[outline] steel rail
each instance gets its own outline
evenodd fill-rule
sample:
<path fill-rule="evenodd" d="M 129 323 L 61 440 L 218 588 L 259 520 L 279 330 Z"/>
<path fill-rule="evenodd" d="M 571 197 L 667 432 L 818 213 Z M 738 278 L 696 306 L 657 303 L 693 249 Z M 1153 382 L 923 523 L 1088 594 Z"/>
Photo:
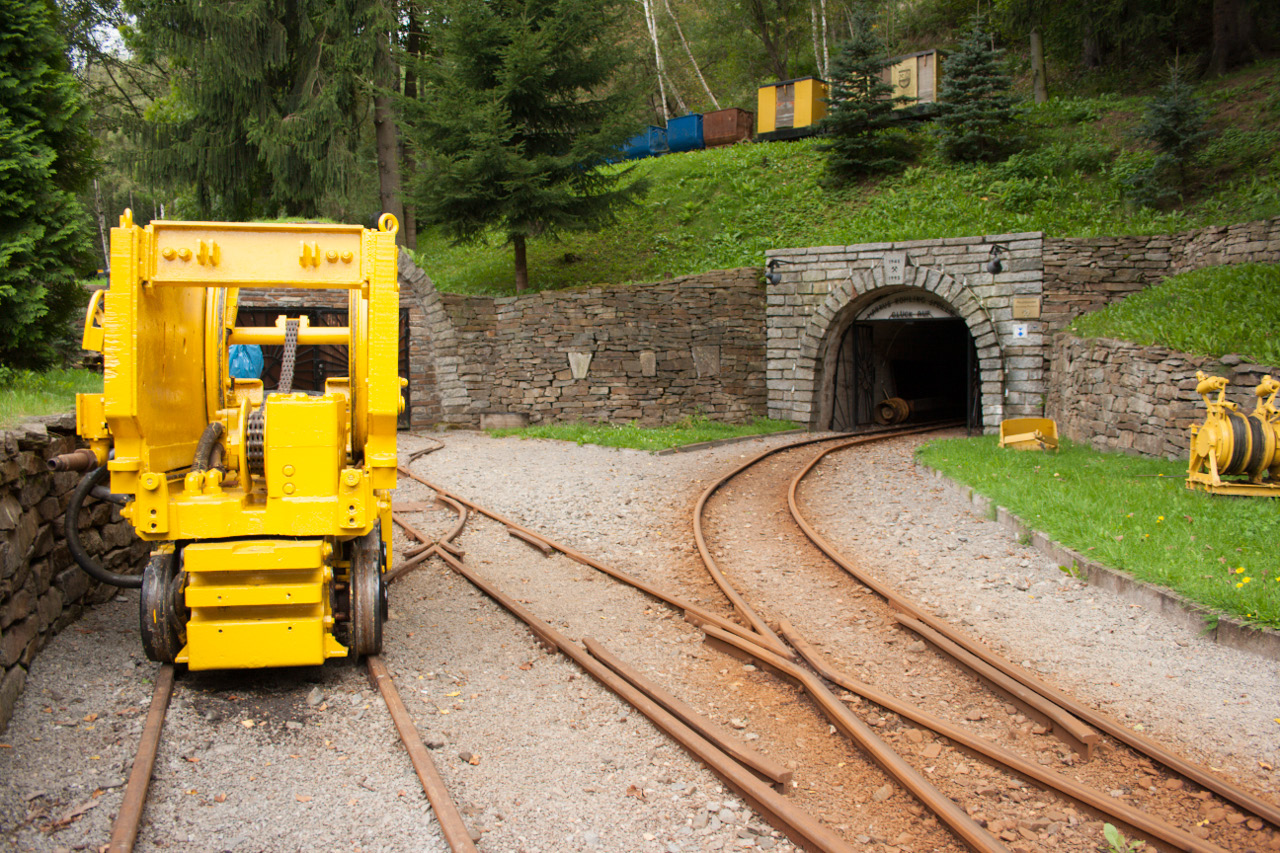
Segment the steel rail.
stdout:
<path fill-rule="evenodd" d="M 590 654 L 685 724 L 744 766 L 776 785 L 781 793 L 785 793 L 788 785 L 793 779 L 793 771 L 771 758 L 755 750 L 699 713 L 686 703 L 644 677 L 593 639 L 583 637 L 583 644 Z"/>
<path fill-rule="evenodd" d="M 138 750 L 129 777 L 122 802 L 113 825 L 110 840 L 106 848 L 109 853 L 130 853 L 136 841 L 165 718 L 167 709 L 173 692 L 175 677 L 175 666 L 167 663 L 160 666 L 156 678 L 151 702 L 141 736 Z"/>
<path fill-rule="evenodd" d="M 597 561 L 572 548 L 535 532 L 499 514 L 449 492 L 401 466 L 399 472 L 434 490 L 438 494 L 510 528 L 518 530 L 545 543 L 574 561 L 599 571 L 685 613 L 685 618 L 696 625 L 713 624 L 727 631 L 743 636 L 746 640 L 766 645 L 772 651 L 789 656 L 793 654 L 780 640 L 758 635 L 746 628 L 664 590 Z M 419 541 L 430 541 L 422 536 Z M 437 552 L 448 549 L 438 548 Z"/>
<path fill-rule="evenodd" d="M 1042 766 L 919 707 L 861 682 L 846 673 L 837 670 L 787 622 L 779 620 L 779 632 L 822 678 L 886 710 L 949 739 L 962 748 L 979 755 L 1032 782 L 1050 788 L 1092 810 L 1108 817 L 1152 841 L 1160 841 L 1186 853 L 1227 853 L 1221 847 L 1200 839 L 1160 819 Z"/>
<path fill-rule="evenodd" d="M 737 657 L 744 657 L 799 685 L 818 705 L 826 717 L 880 767 L 951 828 L 954 834 L 971 849 L 980 853 L 1009 853 L 1005 846 L 874 733 L 869 725 L 854 714 L 829 689 L 821 679 L 791 661 L 712 626 L 702 628 L 709 644 Z"/>
<path fill-rule="evenodd" d="M 854 445 L 842 444 L 825 449 L 808 462 L 792 479 L 788 489 L 788 504 L 792 517 L 810 541 L 840 568 L 881 597 L 893 608 L 906 614 L 936 632 L 928 637 L 938 649 L 969 669 L 1038 720 L 1051 726 L 1056 734 L 1088 760 L 1099 740 L 1098 733 L 1038 690 L 1009 671 L 1010 663 L 983 648 L 976 642 L 948 623 L 933 616 L 885 583 L 859 568 L 837 551 L 816 531 L 799 510 L 797 493 L 802 480 L 829 454 Z"/>
<path fill-rule="evenodd" d="M 464 554 L 451 541 L 460 534 L 468 519 L 468 509 L 450 498 L 440 497 L 438 502 L 448 505 L 457 512 L 458 518 L 454 526 L 438 540 L 432 540 L 403 518 L 401 514 L 393 512 L 392 517 L 394 522 L 420 542 L 419 546 L 406 552 L 403 561 L 385 574 L 384 579 L 385 583 L 390 584 L 430 558 L 435 551 L 442 548 L 448 550 L 456 556 L 460 557 Z"/>
<path fill-rule="evenodd" d="M 1098 732 L 1040 694 L 968 651 L 948 637 L 924 624 L 901 613 L 895 613 L 894 618 L 897 623 L 913 631 L 943 653 L 971 671 L 998 692 L 1011 700 L 1030 717 L 1051 728 L 1058 737 L 1087 761 L 1092 759 L 1094 750 L 1101 739 Z"/>
<path fill-rule="evenodd" d="M 1034 691 L 1084 723 L 1158 762 L 1175 773 L 1222 797 L 1239 808 L 1269 823 L 1275 828 L 1280 828 L 1280 808 L 1262 799 L 1177 755 L 1162 745 L 1137 733 L 1044 682 L 1024 669 L 990 650 L 967 635 L 923 609 L 856 567 L 836 551 L 799 513 L 796 497 L 797 486 L 803 477 L 830 452 L 852 446 L 845 445 L 820 453 L 792 481 L 788 500 L 794 518 L 814 544 L 845 571 L 912 618 L 945 636 L 970 653 Z"/>
<path fill-rule="evenodd" d="M 769 639 L 771 648 L 777 653 L 794 660 L 794 654 L 773 632 L 769 625 L 754 610 L 729 582 L 710 553 L 703 530 L 702 519 L 706 504 L 713 495 L 730 480 L 762 460 L 772 455 L 817 443 L 847 439 L 847 434 L 818 438 L 810 438 L 784 444 L 764 451 L 722 476 L 707 487 L 698 499 L 693 511 L 693 530 L 696 546 L 709 575 L 732 605 L 739 617 L 750 624 L 756 633 Z M 851 440 L 849 444 L 867 443 L 889 437 L 912 434 L 940 429 L 946 425 L 936 425 L 862 436 Z"/>
<path fill-rule="evenodd" d="M 444 839 L 454 853 L 478 853 L 463 819 L 418 732 L 385 663 L 380 656 L 372 655 L 365 658 L 370 682 L 381 694 L 439 825 Z"/>
<path fill-rule="evenodd" d="M 793 843 L 812 853 L 854 853 L 854 847 L 757 777 L 750 771 L 664 709 L 577 645 L 446 552 L 438 551 L 438 555 L 456 572 L 525 623 L 541 638 L 549 638 L 555 647 L 603 685 L 633 706 L 696 758 L 700 760 L 745 800 L 772 826 L 787 836 Z M 760 649 L 753 642 L 738 638 L 746 647 Z M 722 631 L 723 635 L 737 638 L 732 632 Z"/>

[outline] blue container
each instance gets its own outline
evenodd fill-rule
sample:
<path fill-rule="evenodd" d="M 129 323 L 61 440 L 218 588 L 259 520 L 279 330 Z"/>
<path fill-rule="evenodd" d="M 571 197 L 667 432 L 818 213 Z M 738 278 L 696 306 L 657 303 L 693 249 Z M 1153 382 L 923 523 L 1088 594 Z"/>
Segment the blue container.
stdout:
<path fill-rule="evenodd" d="M 669 121 L 666 129 L 667 141 L 670 151 L 678 152 L 704 149 L 703 118 L 702 114 L 689 114 Z"/>
<path fill-rule="evenodd" d="M 624 159 L 636 159 L 668 153 L 667 132 L 664 128 L 649 126 L 646 131 L 630 139 L 622 148 Z"/>

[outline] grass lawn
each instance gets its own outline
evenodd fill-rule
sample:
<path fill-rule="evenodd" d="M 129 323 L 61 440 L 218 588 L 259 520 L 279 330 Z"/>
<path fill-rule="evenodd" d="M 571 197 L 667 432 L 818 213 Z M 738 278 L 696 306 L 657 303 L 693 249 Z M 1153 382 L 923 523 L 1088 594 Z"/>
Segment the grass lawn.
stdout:
<path fill-rule="evenodd" d="M 1066 441 L 1058 454 L 1000 450 L 995 436 L 936 441 L 917 450 L 917 459 L 983 494 L 1060 543 L 1138 579 L 1170 588 L 1190 599 L 1249 623 L 1280 628 L 1280 558 L 1274 546 L 1280 539 L 1280 504 L 1277 499 L 1216 496 L 1185 489 L 1186 463 L 1099 452 Z"/>
<path fill-rule="evenodd" d="M 1069 331 L 1084 338 L 1101 337 L 1120 339 L 1143 345 L 1157 344 L 1188 353 L 1217 357 L 1233 352 L 1263 365 L 1280 366 L 1280 264 L 1243 264 L 1207 268 L 1173 276 L 1157 285 L 1131 295 L 1103 309 L 1075 319 Z"/>
<path fill-rule="evenodd" d="M 690 444 L 743 436 L 764 435 L 798 428 L 796 423 L 759 418 L 749 424 L 730 424 L 711 421 L 703 417 L 688 417 L 677 423 L 660 427 L 645 428 L 632 424 L 622 425 L 581 423 L 541 425 L 517 429 L 501 429 L 488 431 L 495 437 L 518 436 L 524 438 L 542 438 L 574 441 L 580 444 L 590 444 L 652 451 Z"/>
<path fill-rule="evenodd" d="M 29 418 L 45 415 L 66 413 L 74 410 L 76 393 L 100 393 L 103 389 L 101 374 L 84 369 L 57 369 L 44 372 L 20 371 L 0 367 L 0 427 L 11 427 Z"/>

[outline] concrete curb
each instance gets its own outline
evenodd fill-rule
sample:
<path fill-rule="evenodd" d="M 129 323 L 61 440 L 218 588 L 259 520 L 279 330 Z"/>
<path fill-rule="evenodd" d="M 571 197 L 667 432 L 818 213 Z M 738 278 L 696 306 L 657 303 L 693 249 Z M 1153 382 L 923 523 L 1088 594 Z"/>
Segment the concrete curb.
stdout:
<path fill-rule="evenodd" d="M 969 487 L 951 480 L 940 471 L 916 462 L 916 468 L 920 473 L 934 477 L 991 518 L 993 512 L 997 523 L 1018 537 L 1028 539 L 1034 548 L 1063 566 L 1074 566 L 1080 578 L 1089 584 L 1112 592 L 1125 600 L 1143 607 L 1188 630 L 1197 632 L 1222 645 L 1275 661 L 1280 661 L 1280 632 L 1271 629 L 1250 627 L 1165 588 L 1137 580 L 1122 572 L 1096 562 L 1052 540 L 1045 534 L 1032 528 L 1015 515 Z"/>

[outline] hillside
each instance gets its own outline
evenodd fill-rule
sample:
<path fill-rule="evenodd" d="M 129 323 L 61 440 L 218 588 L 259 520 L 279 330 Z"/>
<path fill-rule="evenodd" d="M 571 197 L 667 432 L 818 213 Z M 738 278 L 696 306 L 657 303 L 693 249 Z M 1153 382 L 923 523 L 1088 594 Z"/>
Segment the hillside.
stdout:
<path fill-rule="evenodd" d="M 534 239 L 529 245 L 531 287 L 553 289 L 592 284 L 650 281 L 714 269 L 762 264 L 766 249 L 1039 230 L 1058 236 L 1159 233 L 1280 215 L 1280 61 L 1271 60 L 1199 86 L 1199 93 L 1211 110 L 1214 137 L 1202 155 L 1197 174 L 1181 204 L 1166 210 L 1135 207 L 1123 197 L 1124 181 L 1152 159 L 1132 135 L 1148 97 L 1142 95 L 1056 98 L 1041 106 L 1025 104 L 1020 111 L 1026 146 L 1003 163 L 973 166 L 949 165 L 932 154 L 927 124 L 913 131 L 924 152 L 918 164 L 899 175 L 830 192 L 820 185 L 822 163 L 813 140 L 751 144 L 663 157 L 631 163 L 629 176 L 649 182 L 648 195 L 611 227 L 597 233 L 571 235 L 561 242 Z M 442 291 L 501 294 L 512 293 L 511 252 L 497 240 L 486 246 L 451 247 L 443 240 L 420 234 L 418 259 Z"/>

